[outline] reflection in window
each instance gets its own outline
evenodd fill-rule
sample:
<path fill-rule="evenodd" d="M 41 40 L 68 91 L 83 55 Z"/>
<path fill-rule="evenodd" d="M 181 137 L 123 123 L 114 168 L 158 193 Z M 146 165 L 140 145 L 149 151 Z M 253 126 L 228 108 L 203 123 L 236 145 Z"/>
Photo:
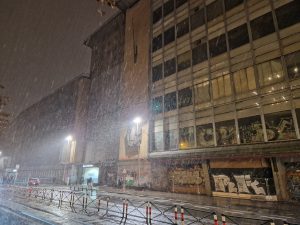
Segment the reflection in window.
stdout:
<path fill-rule="evenodd" d="M 163 9 L 163 13 L 164 17 L 171 13 L 173 10 L 174 12 L 174 0 L 171 0 L 167 1 L 165 4 L 164 2 Z"/>
<path fill-rule="evenodd" d="M 237 144 L 237 142 L 235 124 L 234 120 L 232 120 L 228 121 L 220 122 L 216 123 L 216 131 L 217 145 L 230 145 Z"/>
<path fill-rule="evenodd" d="M 245 1 L 243 0 L 225 0 L 225 10 L 227 11 L 243 3 Z"/>
<path fill-rule="evenodd" d="M 161 34 L 153 38 L 152 43 L 152 51 L 154 52 L 159 49 L 162 48 L 162 36 Z"/>
<path fill-rule="evenodd" d="M 152 70 L 152 82 L 155 82 L 161 79 L 162 79 L 162 64 L 160 64 L 158 65 L 153 67 Z"/>
<path fill-rule="evenodd" d="M 290 26 L 300 22 L 300 2 L 299 0 L 295 0 L 291 2 L 277 9 L 276 8 L 276 13 L 278 24 L 279 29 L 282 29 Z"/>
<path fill-rule="evenodd" d="M 205 24 L 204 8 L 199 9 L 199 7 L 197 7 L 193 9 L 191 13 L 190 20 L 191 26 L 191 30 L 193 30 Z"/>
<path fill-rule="evenodd" d="M 152 100 L 152 109 L 153 113 L 157 114 L 162 113 L 163 109 L 163 98 L 164 97 L 160 96 L 155 98 Z"/>
<path fill-rule="evenodd" d="M 272 13 L 270 12 L 251 21 L 250 24 L 251 27 L 253 40 L 263 37 L 276 31 L 275 30 L 275 29 L 272 16 Z"/>
<path fill-rule="evenodd" d="M 192 50 L 192 61 L 193 65 L 195 65 L 204 61 L 207 60 L 207 44 L 206 42 L 202 43 L 201 44 L 201 40 L 199 40 L 195 42 L 194 41 L 193 46 L 195 46 Z"/>
<path fill-rule="evenodd" d="M 188 1 L 186 0 L 176 0 L 176 8 L 178 8 L 182 5 Z"/>
<path fill-rule="evenodd" d="M 175 29 L 176 28 L 172 27 L 170 28 L 164 32 L 164 44 L 165 46 L 170 43 L 174 41 L 175 39 Z"/>
<path fill-rule="evenodd" d="M 175 73 L 176 71 L 176 60 L 177 59 L 173 58 L 169 60 L 168 59 L 165 63 L 164 61 L 164 77 L 170 76 L 171 75 Z"/>
<path fill-rule="evenodd" d="M 180 128 L 179 131 L 179 147 L 180 149 L 184 149 L 192 147 L 194 147 L 195 142 L 194 137 L 194 127 L 186 127 L 184 128 Z"/>
<path fill-rule="evenodd" d="M 249 43 L 249 38 L 247 26 L 246 24 L 243 25 L 233 29 L 228 32 L 228 36 L 229 46 L 230 50 L 234 49 L 243 45 Z"/>
<path fill-rule="evenodd" d="M 206 102 L 210 102 L 211 99 L 210 94 L 209 81 L 207 81 L 202 83 L 201 83 L 194 86 L 194 92 L 195 104 L 205 103 Z"/>
<path fill-rule="evenodd" d="M 250 117 L 238 119 L 239 130 L 240 134 L 240 139 L 241 143 L 249 143 L 262 142 L 264 141 L 263 130 L 260 116 L 254 116 Z"/>
<path fill-rule="evenodd" d="M 296 78 L 300 76 L 300 51 L 298 51 L 285 56 L 285 58 L 287 69 L 288 75 L 290 79 L 292 79 Z"/>
<path fill-rule="evenodd" d="M 169 93 L 165 95 L 164 100 L 165 112 L 176 109 L 177 107 L 176 92 L 171 92 L 173 93 Z"/>
<path fill-rule="evenodd" d="M 205 125 L 200 125 L 196 126 L 196 132 L 197 142 L 197 146 L 202 147 L 214 146 L 214 138 L 213 125 L 211 124 L 207 124 Z"/>
<path fill-rule="evenodd" d="M 153 13 L 152 18 L 152 20 L 153 24 L 157 23 L 162 17 L 162 7 L 157 8 Z"/>
<path fill-rule="evenodd" d="M 176 28 L 177 30 L 177 38 L 178 38 L 188 33 L 189 31 L 189 20 L 188 18 L 184 20 L 177 24 Z"/>
<path fill-rule="evenodd" d="M 280 59 L 273 59 L 273 60 L 257 65 L 257 69 L 258 73 L 260 86 L 265 86 L 273 84 L 284 80 L 283 74 L 283 70 L 282 66 L 281 61 Z"/>
<path fill-rule="evenodd" d="M 178 91 L 178 106 L 179 108 L 188 106 L 192 104 L 192 89 L 190 88 L 185 88 Z"/>
<path fill-rule="evenodd" d="M 211 81 L 212 82 L 213 98 L 214 99 L 218 99 L 224 97 L 231 96 L 232 90 L 231 92 L 231 87 L 230 78 L 229 74 L 227 75 L 216 78 Z"/>
<path fill-rule="evenodd" d="M 226 44 L 226 39 L 225 34 L 223 34 L 211 40 L 209 40 L 209 44 L 210 56 L 213 57 L 221 54 L 227 51 Z"/>
<path fill-rule="evenodd" d="M 295 139 L 296 139 L 296 135 L 292 116 L 291 111 L 285 111 L 283 112 L 279 112 L 268 114 L 265 115 L 265 119 L 267 136 L 268 141 L 284 140 Z"/>
<path fill-rule="evenodd" d="M 153 149 L 154 151 L 158 151 L 163 150 L 163 132 L 154 132 L 153 135 Z"/>
<path fill-rule="evenodd" d="M 245 69 L 243 69 L 233 73 L 233 77 L 235 89 L 237 94 L 246 93 L 250 91 L 252 91 L 256 89 L 256 85 L 254 71 L 253 67 L 249 67 Z"/>
<path fill-rule="evenodd" d="M 216 18 L 222 14 L 223 12 L 223 7 L 222 0 L 216 0 L 216 1 L 212 3 L 207 6 L 207 20 L 208 22 Z"/>
<path fill-rule="evenodd" d="M 191 60 L 190 51 L 188 51 L 182 54 L 177 56 L 177 71 L 180 71 L 185 69 L 191 66 Z"/>
<path fill-rule="evenodd" d="M 169 150 L 172 149 L 177 149 L 177 144 L 178 140 L 177 137 L 177 130 L 167 130 L 169 131 L 165 131 L 165 149 Z"/>

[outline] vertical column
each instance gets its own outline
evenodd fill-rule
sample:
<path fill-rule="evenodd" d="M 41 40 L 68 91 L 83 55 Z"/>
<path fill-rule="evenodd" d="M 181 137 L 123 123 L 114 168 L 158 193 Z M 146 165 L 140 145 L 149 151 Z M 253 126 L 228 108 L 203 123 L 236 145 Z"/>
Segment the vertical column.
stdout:
<path fill-rule="evenodd" d="M 209 196 L 211 196 L 212 193 L 211 188 L 209 173 L 209 167 L 208 163 L 209 164 L 208 160 L 204 160 L 202 163 L 202 167 L 204 176 L 205 186 L 206 194 Z"/>
<path fill-rule="evenodd" d="M 273 157 L 275 158 L 271 158 L 271 163 L 274 180 L 275 187 L 276 189 L 277 197 L 279 201 L 285 201 L 289 199 L 289 196 L 287 191 L 286 182 L 287 184 L 286 177 L 286 170 L 284 165 L 280 159 Z"/>

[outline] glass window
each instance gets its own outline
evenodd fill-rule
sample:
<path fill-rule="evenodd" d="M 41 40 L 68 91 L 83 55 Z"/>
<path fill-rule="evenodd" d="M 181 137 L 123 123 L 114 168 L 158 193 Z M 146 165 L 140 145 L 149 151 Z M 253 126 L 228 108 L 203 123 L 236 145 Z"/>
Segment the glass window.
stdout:
<path fill-rule="evenodd" d="M 157 114 L 162 113 L 163 109 L 163 98 L 164 97 L 160 96 L 155 98 L 152 100 L 152 109 L 153 113 Z"/>
<path fill-rule="evenodd" d="M 252 34 L 253 40 L 255 40 L 265 36 L 274 32 L 275 32 L 275 29 L 272 16 L 272 13 L 270 12 L 251 21 L 250 23 Z"/>
<path fill-rule="evenodd" d="M 153 149 L 154 151 L 158 151 L 163 150 L 163 132 L 154 132 L 153 135 Z"/>
<path fill-rule="evenodd" d="M 157 23 L 160 19 L 161 21 L 162 15 L 162 7 L 157 8 L 153 13 L 152 16 L 153 24 Z"/>
<path fill-rule="evenodd" d="M 163 13 L 164 17 L 168 15 L 169 14 L 174 11 L 174 0 L 170 0 L 166 2 L 165 2 L 163 6 Z"/>
<path fill-rule="evenodd" d="M 192 61 L 193 65 L 195 65 L 204 61 L 207 60 L 207 44 L 206 42 L 202 43 L 201 44 L 201 40 L 200 40 L 193 43 L 193 46 L 195 46 L 192 50 Z"/>
<path fill-rule="evenodd" d="M 216 1 L 212 3 L 207 6 L 207 20 L 208 22 L 216 18 L 221 15 L 222 15 L 223 11 L 223 7 L 222 0 L 216 0 Z"/>
<path fill-rule="evenodd" d="M 192 103 L 192 90 L 189 86 L 188 88 L 185 88 L 178 91 L 178 104 L 179 108 L 191 105 Z"/>
<path fill-rule="evenodd" d="M 169 150 L 172 149 L 177 149 L 177 144 L 178 140 L 177 136 L 178 136 L 177 130 L 167 130 L 169 131 L 165 131 L 165 149 Z"/>
<path fill-rule="evenodd" d="M 230 78 L 229 74 L 227 75 L 216 78 L 212 80 L 213 98 L 214 99 L 218 99 L 224 97 L 231 96 L 232 90 L 231 92 L 231 87 Z"/>
<path fill-rule="evenodd" d="M 164 44 L 165 46 L 170 43 L 174 41 L 175 39 L 175 29 L 176 28 L 172 27 L 170 28 L 164 32 Z"/>
<path fill-rule="evenodd" d="M 209 81 L 204 82 L 196 85 L 195 84 L 194 91 L 195 104 L 198 104 L 208 102 L 211 100 L 210 94 Z"/>
<path fill-rule="evenodd" d="M 257 69 L 258 73 L 260 86 L 265 86 L 280 82 L 284 80 L 283 73 L 283 71 L 281 61 L 280 59 L 273 59 L 273 60 L 257 65 Z"/>
<path fill-rule="evenodd" d="M 152 70 L 152 82 L 155 82 L 161 79 L 162 79 L 162 64 L 160 64 L 158 65 L 153 67 Z"/>
<path fill-rule="evenodd" d="M 240 139 L 241 143 L 248 143 L 263 142 L 264 140 L 263 134 L 263 130 L 260 116 L 253 116 L 251 117 L 250 117 L 238 119 L 239 129 L 240 135 Z"/>
<path fill-rule="evenodd" d="M 229 49 L 231 50 L 241 46 L 245 44 L 249 43 L 249 38 L 247 26 L 245 23 L 244 25 L 240 26 L 229 31 L 228 34 Z"/>
<path fill-rule="evenodd" d="M 165 95 L 164 100 L 165 111 L 167 112 L 168 111 L 173 110 L 177 108 L 177 105 L 176 92 L 171 92 L 173 93 L 169 93 Z"/>
<path fill-rule="evenodd" d="M 153 38 L 152 43 L 152 51 L 154 52 L 159 49 L 162 48 L 162 34 L 159 35 Z"/>
<path fill-rule="evenodd" d="M 191 62 L 190 51 L 188 51 L 182 54 L 177 56 L 177 71 L 180 71 L 185 69 L 191 66 Z"/>
<path fill-rule="evenodd" d="M 296 78 L 300 76 L 300 51 L 298 51 L 285 56 L 285 60 L 286 62 L 288 75 L 290 79 L 292 79 Z"/>
<path fill-rule="evenodd" d="M 209 40 L 209 44 L 210 56 L 213 57 L 214 57 L 223 53 L 227 51 L 226 44 L 226 39 L 225 34 L 223 34 L 211 40 Z"/>
<path fill-rule="evenodd" d="M 183 128 L 180 128 L 179 131 L 179 147 L 180 149 L 184 149 L 194 147 L 195 143 L 194 136 L 194 127 L 187 127 Z"/>
<path fill-rule="evenodd" d="M 279 112 L 268 114 L 265 115 L 266 130 L 267 134 L 268 141 L 284 140 L 295 139 L 296 139 L 296 135 L 292 116 L 291 111 L 282 111 L 284 112 Z"/>
<path fill-rule="evenodd" d="M 176 71 L 176 60 L 177 59 L 173 58 L 169 60 L 168 59 L 165 63 L 164 61 L 164 77 L 170 76 L 171 75 L 175 73 Z"/>
<path fill-rule="evenodd" d="M 202 147 L 214 146 L 214 136 L 213 125 L 211 124 L 207 124 L 205 125 L 200 125 L 196 126 L 196 132 L 197 142 L 197 146 Z"/>
<path fill-rule="evenodd" d="M 254 68 L 253 67 L 249 67 L 245 69 L 243 69 L 233 73 L 233 77 L 235 89 L 237 94 L 246 93 L 250 91 L 252 91 L 256 89 L 256 85 L 254 72 Z"/>
<path fill-rule="evenodd" d="M 234 120 L 230 120 L 230 121 L 217 122 L 216 125 L 216 131 L 217 145 L 230 145 L 237 144 L 237 140 L 236 133 L 235 124 Z"/>
<path fill-rule="evenodd" d="M 191 28 L 193 30 L 205 24 L 204 8 L 199 9 L 199 7 L 197 7 L 192 10 L 190 18 Z"/>
<path fill-rule="evenodd" d="M 300 22 L 300 2 L 299 0 L 295 0 L 275 10 L 276 13 L 278 24 L 279 29 L 282 29 L 290 26 Z"/>
<path fill-rule="evenodd" d="M 186 0 L 176 0 L 176 8 L 178 8 L 182 5 L 188 1 Z"/>
<path fill-rule="evenodd" d="M 188 18 L 184 20 L 177 24 L 176 28 L 177 30 L 177 38 L 181 37 L 189 32 L 189 20 Z"/>
<path fill-rule="evenodd" d="M 225 0 L 225 10 L 227 11 L 243 3 L 245 1 L 243 0 Z"/>

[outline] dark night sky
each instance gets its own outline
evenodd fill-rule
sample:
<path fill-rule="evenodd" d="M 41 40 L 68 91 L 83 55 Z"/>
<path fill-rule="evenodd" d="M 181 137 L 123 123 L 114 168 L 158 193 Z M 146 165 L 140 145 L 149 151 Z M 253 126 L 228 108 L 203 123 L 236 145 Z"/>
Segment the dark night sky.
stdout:
<path fill-rule="evenodd" d="M 89 48 L 83 45 L 83 41 L 91 34 L 102 25 L 105 20 L 117 12 L 117 8 L 113 10 L 106 6 L 106 13 L 104 17 L 97 13 L 98 5 L 96 0 L 0 0 L 0 84 L 4 85 L 5 89 L 1 94 L 5 94 L 11 96 L 11 102 L 5 109 L 10 112 L 15 116 L 23 110 L 39 100 L 79 74 L 86 73 L 89 71 L 91 53 Z"/>

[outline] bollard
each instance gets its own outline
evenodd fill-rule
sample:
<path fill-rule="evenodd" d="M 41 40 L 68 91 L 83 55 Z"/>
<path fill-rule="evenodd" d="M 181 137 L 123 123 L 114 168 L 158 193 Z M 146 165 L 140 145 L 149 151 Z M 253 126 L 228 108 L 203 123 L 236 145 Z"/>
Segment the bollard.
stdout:
<path fill-rule="evenodd" d="M 283 225 L 289 225 L 289 223 L 285 221 L 284 220 Z"/>
<path fill-rule="evenodd" d="M 125 219 L 127 219 L 128 209 L 128 201 L 126 198 L 125 203 Z"/>
<path fill-rule="evenodd" d="M 175 206 L 174 211 L 174 224 L 178 225 L 177 224 L 178 216 L 177 206 Z"/>
<path fill-rule="evenodd" d="M 181 225 L 184 225 L 184 210 L 185 209 L 181 208 Z"/>
<path fill-rule="evenodd" d="M 99 197 L 98 202 L 98 209 L 97 209 L 99 213 L 100 211 L 100 207 L 101 199 Z"/>
<path fill-rule="evenodd" d="M 86 208 L 85 207 L 85 197 L 83 195 L 82 205 L 82 209 Z"/>
<path fill-rule="evenodd" d="M 149 209 L 148 207 L 149 211 L 149 219 L 150 225 L 151 225 L 152 221 L 152 207 L 150 201 L 149 203 Z"/>
<path fill-rule="evenodd" d="M 217 214 L 215 212 L 213 213 L 214 225 L 218 225 L 218 221 Z"/>
<path fill-rule="evenodd" d="M 149 209 L 149 202 L 147 202 L 146 205 L 146 224 L 148 224 L 148 223 L 149 215 L 148 217 Z"/>
<path fill-rule="evenodd" d="M 222 225 L 226 225 L 226 218 L 224 214 L 222 214 L 221 217 L 222 221 Z"/>
<path fill-rule="evenodd" d="M 87 209 L 87 204 L 88 198 L 86 196 L 85 201 L 85 209 Z"/>
<path fill-rule="evenodd" d="M 107 199 L 106 210 L 106 215 L 108 215 L 108 211 L 109 203 L 109 197 L 107 197 L 106 201 Z"/>
<path fill-rule="evenodd" d="M 50 196 L 50 202 L 54 201 L 53 200 L 53 194 L 54 190 L 52 188 Z"/>

